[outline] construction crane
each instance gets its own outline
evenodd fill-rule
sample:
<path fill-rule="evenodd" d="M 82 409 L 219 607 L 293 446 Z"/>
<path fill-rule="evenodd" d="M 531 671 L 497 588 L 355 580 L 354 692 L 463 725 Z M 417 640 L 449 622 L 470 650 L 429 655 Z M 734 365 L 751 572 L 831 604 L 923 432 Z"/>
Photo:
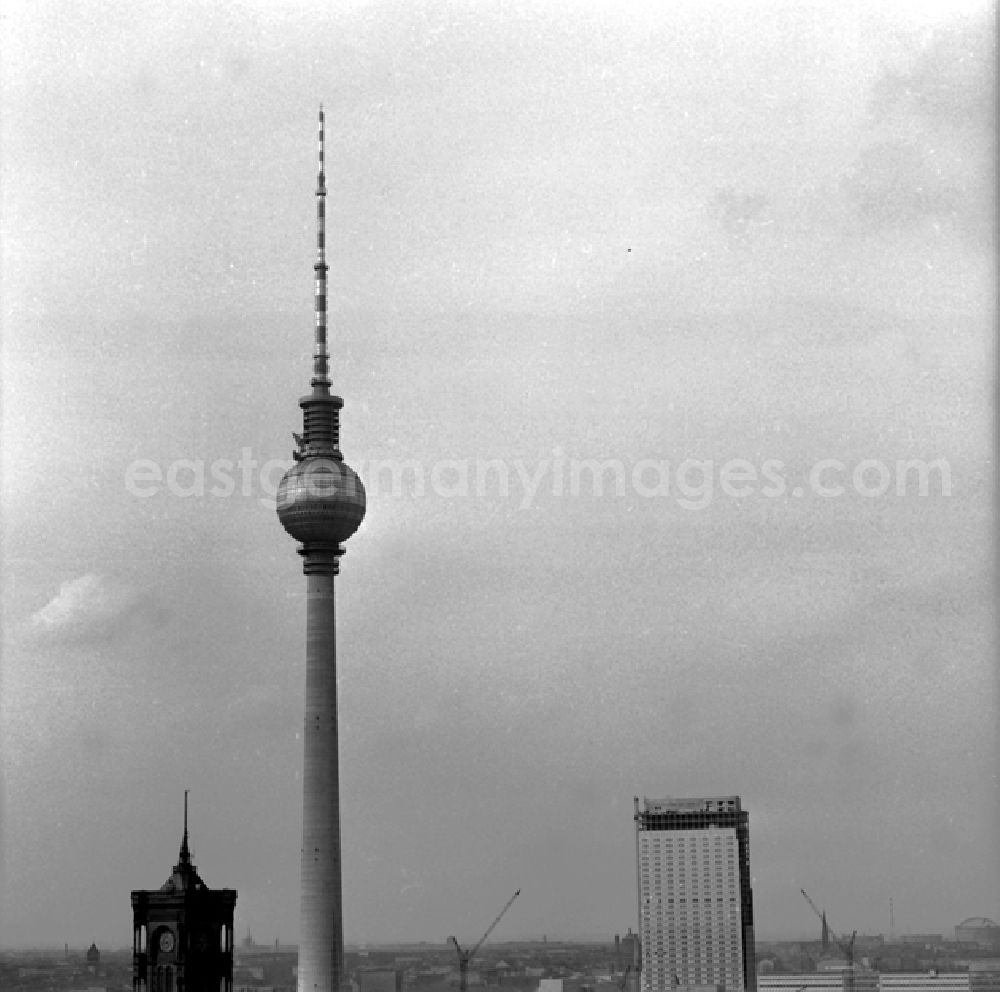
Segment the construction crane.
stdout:
<path fill-rule="evenodd" d="M 453 935 L 447 939 L 454 945 L 458 954 L 460 979 L 459 986 L 459 992 L 467 992 L 467 976 L 469 963 L 486 940 L 519 894 L 519 888 L 508 901 L 477 943 L 470 950 L 463 950 Z"/>
<path fill-rule="evenodd" d="M 845 992 L 854 992 L 854 946 L 857 930 L 853 931 L 849 940 L 845 941 L 837 935 L 826 919 L 825 913 L 822 913 L 804 889 L 799 889 L 814 912 L 823 922 L 829 933 L 845 955 L 847 966 L 848 982 Z"/>

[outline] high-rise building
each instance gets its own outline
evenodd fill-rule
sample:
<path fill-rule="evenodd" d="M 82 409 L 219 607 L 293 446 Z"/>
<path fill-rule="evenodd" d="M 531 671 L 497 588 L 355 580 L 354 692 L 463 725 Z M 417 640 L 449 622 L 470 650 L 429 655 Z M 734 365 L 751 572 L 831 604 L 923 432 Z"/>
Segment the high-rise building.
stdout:
<path fill-rule="evenodd" d="M 233 918 L 237 892 L 231 889 L 212 890 L 205 885 L 191 860 L 187 826 L 187 796 L 185 792 L 184 830 L 178 861 L 165 883 L 157 890 L 134 890 L 131 894 L 133 913 L 133 992 L 233 992 Z"/>
<path fill-rule="evenodd" d="M 357 475 L 347 466 L 339 449 L 339 413 L 344 401 L 330 392 L 327 334 L 327 266 L 325 252 L 324 114 L 319 112 L 317 203 L 317 252 L 315 265 L 315 324 L 311 392 L 299 400 L 304 422 L 302 435 L 296 435 L 295 465 L 283 476 L 276 494 L 276 509 L 282 526 L 299 544 L 306 581 L 306 671 L 303 780 L 303 825 L 301 859 L 301 901 L 298 976 L 298 992 L 341 992 L 344 969 L 342 903 L 334 581 L 344 549 L 341 544 L 357 530 L 365 514 L 365 491 Z"/>
<path fill-rule="evenodd" d="M 674 989 L 737 992 L 756 992 L 755 954 L 749 860 L 748 815 L 737 796 L 723 797 L 644 800 L 634 799 L 639 933 L 642 949 L 641 992 L 670 992 Z"/>

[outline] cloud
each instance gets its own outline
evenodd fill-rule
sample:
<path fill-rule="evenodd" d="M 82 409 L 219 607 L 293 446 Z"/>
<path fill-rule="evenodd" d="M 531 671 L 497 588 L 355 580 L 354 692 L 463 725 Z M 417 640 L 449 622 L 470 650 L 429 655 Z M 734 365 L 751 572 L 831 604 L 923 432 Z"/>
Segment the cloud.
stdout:
<path fill-rule="evenodd" d="M 148 595 L 118 580 L 93 573 L 88 573 L 76 578 L 63 582 L 57 594 L 49 602 L 30 617 L 29 626 L 36 635 L 74 641 L 110 640 L 140 622 L 161 623 L 166 613 L 152 603 Z"/>
<path fill-rule="evenodd" d="M 886 141 L 869 146 L 861 153 L 857 166 L 847 182 L 848 192 L 860 214 L 876 225 L 904 226 L 928 217 L 938 216 L 944 218 L 957 215 L 967 197 L 956 182 L 934 164 L 933 156 L 914 143 L 906 141 Z"/>
<path fill-rule="evenodd" d="M 846 191 L 859 217 L 875 228 L 914 226 L 926 220 L 948 221 L 975 243 L 988 242 L 993 223 L 993 147 L 995 131 L 995 78 L 992 25 L 989 19 L 961 19 L 933 33 L 903 69 L 885 69 L 872 87 L 870 103 L 873 134 L 844 183 Z"/>
<path fill-rule="evenodd" d="M 768 198 L 763 195 L 738 192 L 731 187 L 718 189 L 710 204 L 710 210 L 719 222 L 732 243 L 738 245 L 745 245 L 749 242 L 753 229 L 772 223 L 767 213 L 768 209 Z"/>
<path fill-rule="evenodd" d="M 920 119 L 953 128 L 969 127 L 992 130 L 994 126 L 995 88 L 995 53 L 993 49 L 992 18 L 985 11 L 982 17 L 962 18 L 934 32 L 909 66 L 902 70 L 887 69 L 875 83 L 871 99 L 871 110 L 877 119 L 888 122 L 902 118 Z"/>

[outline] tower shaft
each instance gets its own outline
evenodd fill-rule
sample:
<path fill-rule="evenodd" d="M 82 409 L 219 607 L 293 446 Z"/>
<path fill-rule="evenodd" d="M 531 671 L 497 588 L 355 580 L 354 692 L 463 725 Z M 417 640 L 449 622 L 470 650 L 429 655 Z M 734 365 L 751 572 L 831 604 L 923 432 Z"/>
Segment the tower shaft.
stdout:
<path fill-rule="evenodd" d="M 307 549 L 305 557 L 307 576 L 306 688 L 304 733 L 303 826 L 301 861 L 301 932 L 298 967 L 298 992 L 339 992 L 343 976 L 343 935 L 336 656 L 334 579 L 336 560 L 326 564 L 312 561 Z"/>

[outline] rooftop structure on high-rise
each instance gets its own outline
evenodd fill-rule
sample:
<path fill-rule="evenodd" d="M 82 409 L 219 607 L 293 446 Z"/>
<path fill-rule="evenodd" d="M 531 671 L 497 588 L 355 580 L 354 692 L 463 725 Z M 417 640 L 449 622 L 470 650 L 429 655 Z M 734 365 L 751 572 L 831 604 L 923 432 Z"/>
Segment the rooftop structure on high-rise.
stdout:
<path fill-rule="evenodd" d="M 298 401 L 303 413 L 303 433 L 296 436 L 295 464 L 280 481 L 276 499 L 278 518 L 287 532 L 299 542 L 306 582 L 306 671 L 303 780 L 303 827 L 301 857 L 301 903 L 298 978 L 298 992 L 340 992 L 344 969 L 341 864 L 334 582 L 344 550 L 342 543 L 358 529 L 366 509 L 365 491 L 358 477 L 344 461 L 339 446 L 339 413 L 344 401 L 330 391 L 327 331 L 327 267 L 325 251 L 325 150 L 324 113 L 320 107 L 318 136 L 317 219 L 317 251 L 315 265 L 315 323 L 311 392 Z"/>
<path fill-rule="evenodd" d="M 748 815 L 737 796 L 646 800 L 634 799 L 639 930 L 642 952 L 641 989 L 645 992 L 668 992 L 673 989 L 739 992 L 756 992 L 755 951 L 749 863 Z"/>

